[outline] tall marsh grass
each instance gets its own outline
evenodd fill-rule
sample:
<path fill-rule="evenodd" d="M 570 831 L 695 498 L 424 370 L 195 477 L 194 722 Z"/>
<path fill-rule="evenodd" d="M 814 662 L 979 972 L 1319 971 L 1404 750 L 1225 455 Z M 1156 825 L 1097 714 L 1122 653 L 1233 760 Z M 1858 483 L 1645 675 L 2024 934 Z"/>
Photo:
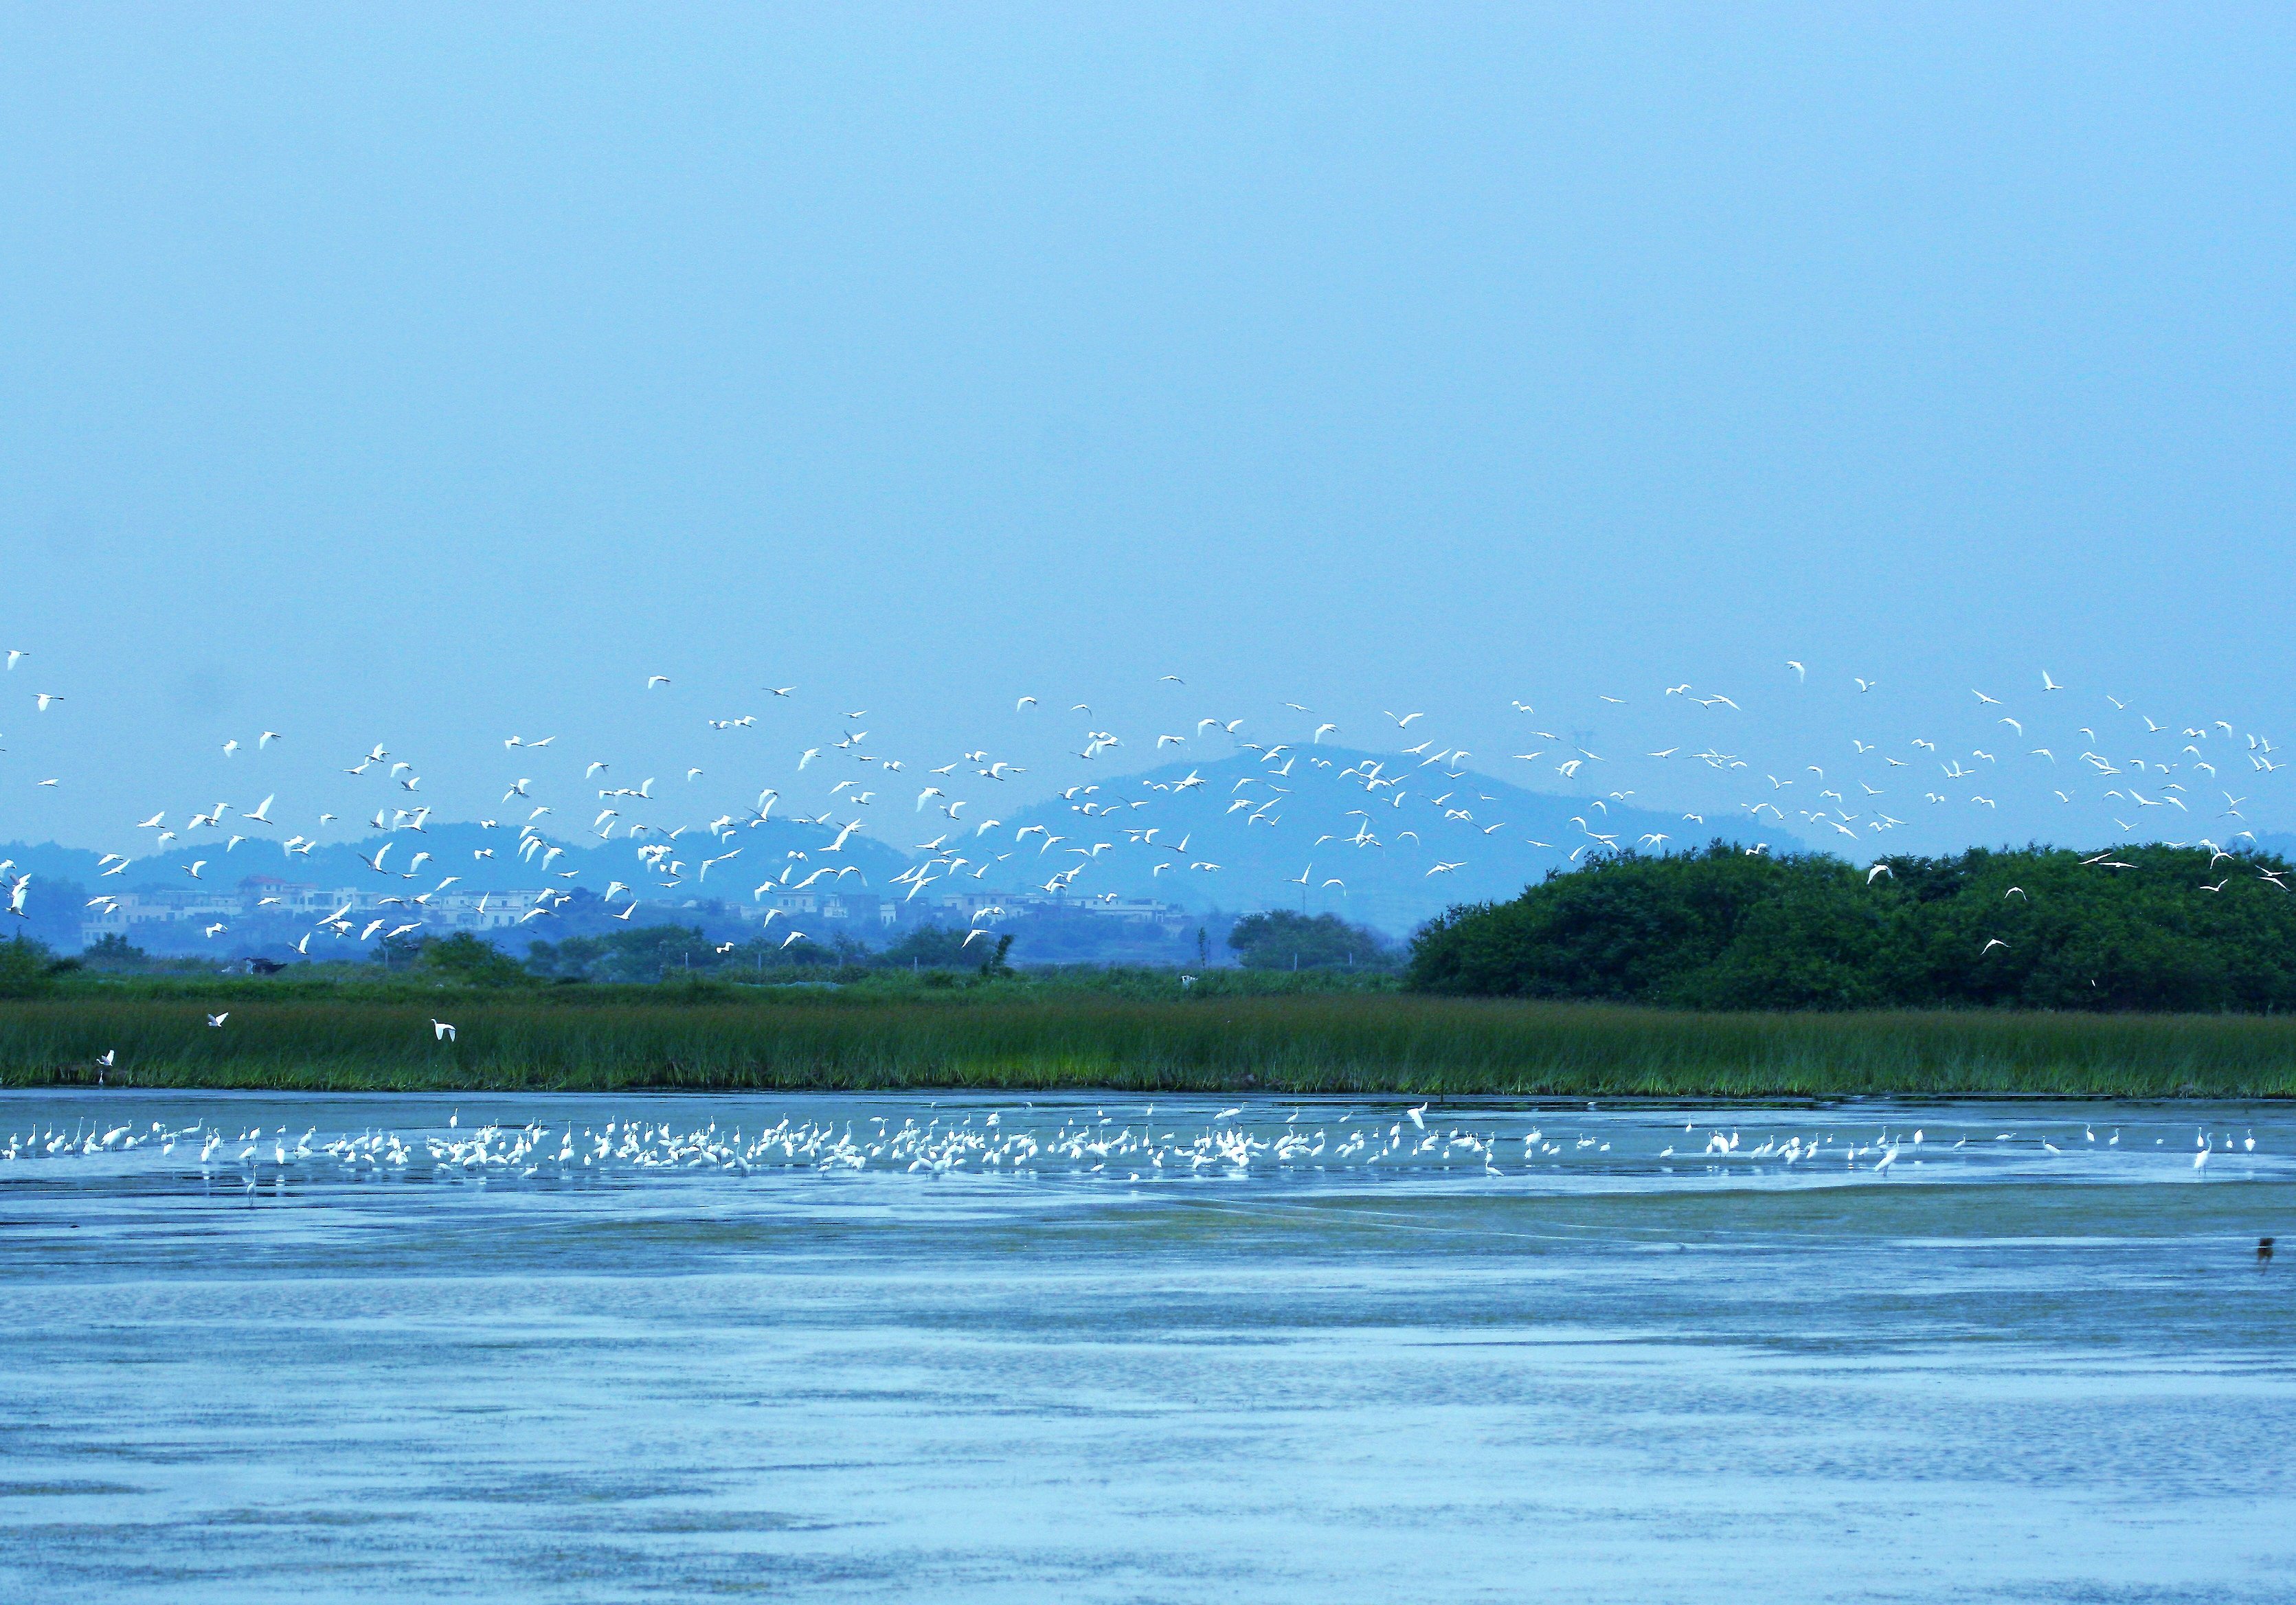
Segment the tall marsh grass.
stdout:
<path fill-rule="evenodd" d="M 1114 1088 L 1156 1091 L 1691 1097 L 2032 1093 L 2138 1096 L 2296 1096 L 2296 1018 L 1967 1012 L 1703 1014 L 1581 1003 L 1455 999 L 1367 992 L 1152 995 L 986 988 L 947 993 L 780 993 L 769 1002 L 707 994 L 616 993 L 330 996 L 245 989 L 228 998 L 102 989 L 0 1003 L 0 1079 L 10 1085 L 93 1078 L 96 1056 L 114 1052 L 113 1084 L 284 1089 L 611 1088 Z M 431 1017 L 453 1020 L 458 1040 L 435 1041 Z M 209 1028 L 205 1013 L 229 1005 L 226 1027 Z"/>

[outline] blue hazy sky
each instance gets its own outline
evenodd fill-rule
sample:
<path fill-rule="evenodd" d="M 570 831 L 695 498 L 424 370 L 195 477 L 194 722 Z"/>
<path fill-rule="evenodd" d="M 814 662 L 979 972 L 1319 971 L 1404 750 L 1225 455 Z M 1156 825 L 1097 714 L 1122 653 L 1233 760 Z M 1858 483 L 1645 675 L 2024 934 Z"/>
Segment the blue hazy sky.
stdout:
<path fill-rule="evenodd" d="M 1520 783 L 1586 785 L 1507 755 L 1554 743 L 1745 753 L 1749 769 L 1640 759 L 1636 801 L 1726 810 L 1765 772 L 1855 758 L 1850 740 L 1991 750 L 2011 713 L 2073 744 L 2108 717 L 2295 737 L 2289 622 L 2296 14 L 2283 7 L 2001 6 L 1890 7 L 20 7 L 0 27 L 0 577 L 7 645 L 32 654 L 0 687 L 0 835 L 115 846 L 126 821 L 257 786 L 219 743 L 275 727 L 280 775 L 322 774 L 380 740 L 421 757 L 443 813 L 492 807 L 513 731 L 643 766 L 718 765 L 703 718 L 759 714 L 740 790 L 865 708 L 880 741 L 926 758 L 996 744 L 1056 783 L 1089 703 L 1132 753 L 1209 714 L 1287 741 L 1328 717 L 1357 745 L 1398 744 L 1383 708 Z M 1882 847 L 2115 833 L 2091 810 L 2069 825 L 2033 769 L 1980 809 L 1956 789 Z M 1661 691 L 1685 682 L 1741 704 L 1702 709 Z"/>

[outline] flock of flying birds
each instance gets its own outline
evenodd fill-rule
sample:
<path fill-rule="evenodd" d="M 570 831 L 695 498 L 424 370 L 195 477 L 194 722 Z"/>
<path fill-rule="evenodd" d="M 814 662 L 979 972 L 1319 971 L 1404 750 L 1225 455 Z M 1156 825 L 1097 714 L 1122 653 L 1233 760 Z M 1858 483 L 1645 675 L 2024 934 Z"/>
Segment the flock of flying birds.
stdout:
<path fill-rule="evenodd" d="M 872 742 L 866 710 L 821 710 L 814 741 L 787 757 L 778 780 L 703 821 L 704 776 L 719 768 L 772 774 L 754 748 L 685 766 L 682 782 L 636 781 L 617 761 L 552 751 L 557 736 L 504 738 L 498 816 L 476 822 L 504 837 L 474 858 L 513 857 L 538 880 L 580 881 L 584 869 L 557 865 L 576 834 L 629 847 L 628 870 L 601 890 L 611 917 L 627 921 L 659 893 L 718 895 L 730 880 L 758 902 L 865 874 L 847 847 L 865 829 L 909 860 L 884 890 L 912 900 L 929 888 L 1110 897 L 1111 867 L 1176 878 L 1218 875 L 1224 866 L 1196 843 L 1207 818 L 1283 832 L 1299 842 L 1303 866 L 1290 885 L 1348 892 L 1331 860 L 1356 851 L 1402 856 L 1425 879 L 1466 871 L 1507 827 L 1464 747 L 1429 736 L 1406 746 L 1424 712 L 1383 712 L 1384 753 L 1350 756 L 1341 724 L 1294 701 L 1271 720 L 1292 738 L 1263 741 L 1233 709 L 1122 735 L 1078 701 L 1079 733 L 1060 759 L 1067 772 L 1042 776 L 985 742 L 953 743 L 939 762 L 888 753 Z M 1879 860 L 1884 838 L 1923 813 L 1951 806 L 1972 812 L 1972 836 L 2006 796 L 2084 808 L 2082 829 L 2110 820 L 2121 839 L 2199 843 L 2235 860 L 2251 788 L 2285 767 L 2270 739 L 2222 719 L 2161 723 L 2118 697 L 2079 696 L 2046 673 L 2017 703 L 1975 687 L 1951 732 L 1849 738 L 1847 751 L 1763 757 L 1760 727 L 1733 695 L 1667 684 L 1628 717 L 1628 698 L 1601 695 L 1588 711 L 1692 733 L 1662 747 L 1595 751 L 1595 736 L 1513 701 L 1513 749 L 1481 761 L 1573 792 L 1575 839 L 1521 839 L 1568 862 L 1632 849 L 1664 850 L 1678 832 L 1610 827 L 1611 808 L 1651 811 L 1644 798 L 1704 792 L 1735 803 L 1681 814 L 1693 839 L 1730 817 L 1751 831 L 1792 828 Z M 189 885 L 247 843 L 267 842 L 293 860 L 331 838 L 379 832 L 381 843 L 361 856 L 379 889 L 317 918 L 295 946 L 311 955 L 314 938 L 357 944 L 422 931 L 426 905 L 465 878 L 422 845 L 433 815 L 421 765 L 379 741 L 333 767 L 369 794 L 315 814 L 290 834 L 274 790 L 250 807 L 223 801 L 119 822 L 150 837 L 144 854 L 104 853 L 99 880 L 163 855 Z M 1217 815 L 1174 806 L 1210 784 L 1198 766 L 1107 775 L 1136 754 L 1150 759 L 1256 755 Z M 1292 818 L 1304 764 L 1360 794 L 1338 817 Z M 740 866 L 750 831 L 778 817 L 820 827 L 820 839 Z M 275 763 L 287 738 L 267 728 L 219 744 L 234 764 Z M 1005 822 L 1030 790 L 1059 799 L 1073 820 L 1067 830 Z M 756 712 L 697 718 L 721 743 L 765 728 Z M 575 894 L 551 887 L 529 896 L 519 922 L 547 920 Z M 0 861 L 7 912 L 23 916 L 31 877 Z M 993 932 L 1003 907 L 976 897 L 967 940 Z M 1787 660 L 1776 692 L 1810 694 L 1806 664 Z M 32 692 L 35 715 L 70 717 L 66 696 Z M 1862 712 L 1878 683 L 1852 676 L 1841 694 Z M 1040 722 L 1051 711 L 1024 694 L 1013 703 L 1014 719 Z M 1195 693 L 1169 674 L 1155 688 L 1177 707 Z M 2103 872 L 2131 867 L 2109 850 L 2088 861 Z M 1046 745 L 1038 733 L 1014 732 L 1008 741 L 1033 751 Z M 673 681 L 654 674 L 639 694 L 661 697 Z M 788 700 L 799 688 L 769 684 L 760 693 Z M 808 937 L 792 925 L 779 932 L 784 947 Z M 104 890 L 88 906 L 116 909 L 117 895 Z M 212 940 L 231 930 L 220 918 L 204 929 Z M 7 651 L 12 674 L 29 654 Z"/>
<path fill-rule="evenodd" d="M 578 1183 L 660 1172 L 982 1175 L 1149 1182 L 1345 1173 L 1361 1179 L 1629 1172 L 1776 1177 L 1798 1171 L 1864 1172 L 1880 1179 L 1939 1160 L 1958 1167 L 2046 1164 L 2070 1155 L 2134 1157 L 2167 1149 L 2166 1134 L 2123 1147 L 2120 1129 L 1974 1131 L 1842 1133 L 1807 1123 L 1749 1133 L 1739 1124 L 1684 1125 L 1678 1138 L 1643 1122 L 1587 1122 L 1488 1111 L 1461 1123 L 1429 1119 L 1430 1107 L 1296 1108 L 1279 1123 L 1273 1105 L 1157 1112 L 1156 1104 L 1116 1112 L 1021 1106 L 958 1108 L 904 1116 L 781 1117 L 753 1130 L 717 1120 L 685 1129 L 652 1118 L 461 1126 L 457 1112 L 440 1128 L 291 1134 L 287 1126 L 226 1129 L 209 1121 L 53 1125 L 5 1136 L 0 1162 L 107 1160 L 193 1166 L 209 1182 L 237 1179 L 246 1188 L 353 1181 Z M 2190 1168 L 2203 1170 L 2212 1158 L 2256 1156 L 2256 1136 L 2196 1129 Z"/>

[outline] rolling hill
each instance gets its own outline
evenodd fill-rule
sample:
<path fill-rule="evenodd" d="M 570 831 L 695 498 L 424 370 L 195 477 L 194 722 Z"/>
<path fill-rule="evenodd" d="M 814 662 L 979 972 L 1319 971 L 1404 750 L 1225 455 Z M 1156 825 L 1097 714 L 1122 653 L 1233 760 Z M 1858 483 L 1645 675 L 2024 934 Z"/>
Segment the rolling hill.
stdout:
<path fill-rule="evenodd" d="M 972 860 L 1013 850 L 988 871 L 983 884 L 1023 891 L 1082 863 L 1069 895 L 1155 897 L 1198 909 L 1289 907 L 1331 913 L 1399 935 L 1454 903 L 1505 897 L 1605 844 L 1663 850 L 1748 836 L 1740 822 L 1705 823 L 1634 806 L 1624 798 L 1533 792 L 1481 774 L 1335 747 L 1240 753 L 1213 763 L 1171 765 L 1074 790 L 1020 811 L 992 832 L 954 831 L 943 846 Z M 1772 831 L 1759 837 L 1775 851 L 1800 850 L 1799 840 Z M 1013 836 L 1031 831 L 1015 852 Z"/>

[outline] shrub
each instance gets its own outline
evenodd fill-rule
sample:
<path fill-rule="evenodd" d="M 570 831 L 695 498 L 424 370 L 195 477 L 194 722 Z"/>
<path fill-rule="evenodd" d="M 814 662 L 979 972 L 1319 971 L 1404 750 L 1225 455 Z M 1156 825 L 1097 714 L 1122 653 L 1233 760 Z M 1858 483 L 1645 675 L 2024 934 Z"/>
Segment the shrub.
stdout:
<path fill-rule="evenodd" d="M 44 943 L 20 934 L 8 941 L 0 942 L 0 997 L 20 998 L 40 995 L 54 988 L 54 963 L 51 951 Z"/>
<path fill-rule="evenodd" d="M 1332 913 L 1311 917 L 1286 910 L 1248 914 L 1236 921 L 1227 936 L 1227 946 L 1237 951 L 1243 967 L 1262 970 L 1306 970 L 1336 968 L 1386 968 L 1394 959 L 1385 941 L 1376 931 L 1347 923 Z"/>
<path fill-rule="evenodd" d="M 151 966 L 150 954 L 118 933 L 105 933 L 84 949 L 81 957 L 84 966 L 92 970 L 136 973 L 148 970 Z"/>
<path fill-rule="evenodd" d="M 2095 856 L 2040 848 L 1882 860 L 1883 874 L 1819 855 L 1772 859 L 1718 842 L 1701 852 L 1647 858 L 1628 854 L 1547 879 L 1509 903 L 1456 906 L 1414 938 L 1408 984 L 1421 991 L 1660 1003 L 1710 1010 L 1970 1006 L 2097 1010 L 2273 1011 L 2296 1006 L 2296 895 L 2283 885 L 2288 866 L 2270 856 L 2155 846 Z"/>
<path fill-rule="evenodd" d="M 518 962 L 491 944 L 467 931 L 422 944 L 419 960 L 421 969 L 459 985 L 495 988 L 529 985 L 535 978 Z"/>

